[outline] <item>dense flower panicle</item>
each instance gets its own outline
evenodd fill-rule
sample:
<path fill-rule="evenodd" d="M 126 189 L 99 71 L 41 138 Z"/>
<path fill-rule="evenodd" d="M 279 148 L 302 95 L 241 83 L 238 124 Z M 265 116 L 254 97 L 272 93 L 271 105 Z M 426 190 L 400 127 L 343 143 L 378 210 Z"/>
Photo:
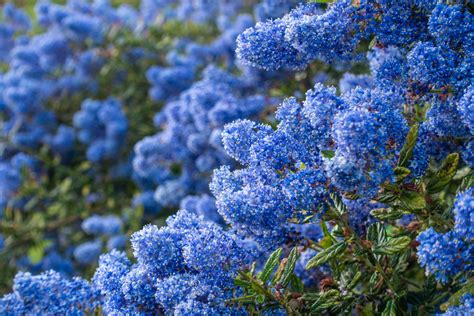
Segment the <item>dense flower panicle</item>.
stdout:
<path fill-rule="evenodd" d="M 186 210 L 199 216 L 201 216 L 205 219 L 216 223 L 223 224 L 224 221 L 217 211 L 217 209 L 214 198 L 207 194 L 204 194 L 200 196 L 188 196 L 181 200 L 180 205 L 180 209 Z"/>
<path fill-rule="evenodd" d="M 107 215 L 101 216 L 97 215 L 93 215 L 82 222 L 81 227 L 86 233 L 96 235 L 112 235 L 116 234 L 120 232 L 122 227 L 122 223 L 121 219 L 117 216 L 113 215 Z"/>
<path fill-rule="evenodd" d="M 419 42 L 407 56 L 409 74 L 413 79 L 418 81 L 425 85 L 429 84 L 436 88 L 440 88 L 450 83 L 451 77 L 456 64 L 456 55 L 448 49 L 444 49 L 430 42 Z"/>
<path fill-rule="evenodd" d="M 220 134 L 223 125 L 235 119 L 256 116 L 262 111 L 266 104 L 265 98 L 255 95 L 248 95 L 245 90 L 246 84 L 242 79 L 234 76 L 229 73 L 214 66 L 209 66 L 204 70 L 203 78 L 181 94 L 178 100 L 169 101 L 161 114 L 160 120 L 163 130 L 153 136 L 146 137 L 135 145 L 134 170 L 142 180 L 146 179 L 150 183 L 144 186 L 145 192 L 155 189 L 155 201 L 162 206 L 173 206 L 178 205 L 181 199 L 190 194 L 201 194 L 207 191 L 206 175 L 214 168 L 230 161 L 216 136 Z"/>
<path fill-rule="evenodd" d="M 348 209 L 349 219 L 349 224 L 359 236 L 365 236 L 367 229 L 371 224 L 375 222 L 375 218 L 370 215 L 370 213 L 373 209 L 380 208 L 384 206 L 384 204 L 376 202 L 371 201 L 368 199 L 362 199 L 352 200 L 344 199 L 344 202 Z"/>
<path fill-rule="evenodd" d="M 24 10 L 17 8 L 14 4 L 10 3 L 6 3 L 3 8 L 3 20 L 11 26 L 17 31 L 28 31 L 31 27 L 31 23 L 30 19 L 28 15 Z"/>
<path fill-rule="evenodd" d="M 264 0 L 254 6 L 254 11 L 257 21 L 264 21 L 270 19 L 275 19 L 280 17 L 287 13 L 299 4 L 304 3 L 304 1 L 298 0 Z"/>
<path fill-rule="evenodd" d="M 78 137 L 80 141 L 88 145 L 87 153 L 87 157 L 90 161 L 95 162 L 111 158 L 118 154 L 125 141 L 125 137 L 127 133 L 128 125 L 127 119 L 118 100 L 110 98 L 104 101 L 85 100 L 81 106 L 81 111 L 74 115 L 74 126 L 79 129 Z"/>
<path fill-rule="evenodd" d="M 449 5 L 439 2 L 434 8 L 429 19 L 428 28 L 430 33 L 439 43 L 448 45 L 452 48 L 458 48 L 468 34 L 473 31 L 474 20 L 474 15 L 468 12 L 464 6 L 460 5 Z"/>
<path fill-rule="evenodd" d="M 301 218 L 312 212 L 323 211 L 328 189 L 331 185 L 342 191 L 359 193 L 375 196 L 381 183 L 394 181 L 393 169 L 397 161 L 397 155 L 405 140 L 408 125 L 397 105 L 401 102 L 396 94 L 356 88 L 340 97 L 335 94 L 335 89 L 316 84 L 313 90 L 307 92 L 305 101 L 301 105 L 294 99 L 287 99 L 279 108 L 276 115 L 280 122 L 275 130 L 247 121 L 237 121 L 227 125 L 223 133 L 224 146 L 230 155 L 246 166 L 246 169 L 232 172 L 226 167 L 215 171 L 211 189 L 216 198 L 219 213 L 241 233 L 269 243 L 285 241 L 288 234 L 287 221 L 292 217 Z M 414 177 L 422 176 L 426 166 L 419 161 Z"/>
<path fill-rule="evenodd" d="M 455 231 L 467 241 L 474 239 L 474 188 L 470 188 L 465 192 L 458 194 L 455 201 L 453 210 L 454 214 L 455 222 Z"/>
<path fill-rule="evenodd" d="M 470 86 L 465 92 L 457 105 L 458 110 L 461 117 L 465 125 L 469 128 L 471 135 L 474 135 L 474 86 Z"/>
<path fill-rule="evenodd" d="M 167 220 L 168 226 L 160 228 L 150 225 L 133 235 L 131 241 L 138 264 L 132 266 L 124 254 L 114 251 L 101 257 L 98 269 L 93 279 L 105 300 L 104 310 L 108 313 L 133 312 L 154 312 L 163 309 L 165 313 L 177 312 L 184 301 L 191 300 L 217 310 L 226 310 L 225 303 L 232 295 L 234 278 L 238 268 L 252 259 L 231 233 L 224 231 L 221 227 L 187 211 L 181 211 Z M 107 283 L 108 278 L 114 278 L 113 282 Z"/>
<path fill-rule="evenodd" d="M 287 15 L 279 19 L 268 22 L 258 22 L 255 27 L 248 29 L 240 35 L 237 40 L 237 56 L 245 63 L 253 66 L 257 66 L 267 70 L 283 68 L 296 69 L 301 68 L 309 62 L 309 59 L 302 54 L 289 43 L 285 39 L 285 35 L 287 24 L 306 15 L 311 15 L 320 13 L 318 6 L 313 4 L 303 5 L 293 10 Z"/>
<path fill-rule="evenodd" d="M 75 259 L 81 264 L 85 265 L 93 263 L 97 260 L 102 252 L 102 243 L 98 238 L 97 240 L 88 242 L 84 242 L 76 247 L 73 254 Z"/>
<path fill-rule="evenodd" d="M 454 203 L 454 229 L 444 234 L 438 233 L 432 228 L 422 232 L 417 239 L 420 243 L 418 250 L 418 258 L 421 265 L 426 267 L 427 272 L 435 275 L 436 279 L 445 284 L 450 278 L 455 276 L 457 273 L 471 271 L 474 264 L 474 248 L 472 244 L 473 232 L 473 202 L 474 200 L 473 195 L 474 189 L 471 188 L 464 192 L 458 194 Z"/>
<path fill-rule="evenodd" d="M 77 314 L 83 314 L 87 312 L 93 312 L 100 303 L 100 295 L 88 282 L 80 278 L 75 278 L 71 280 L 65 279 L 58 273 L 54 271 L 49 271 L 33 277 L 30 273 L 19 272 L 14 279 L 13 293 L 7 295 L 0 299 L 0 313 L 8 315 L 13 315 L 25 313 L 42 314 L 62 314 L 66 313 Z"/>
<path fill-rule="evenodd" d="M 115 235 L 108 239 L 107 244 L 107 249 L 110 251 L 114 249 L 124 249 L 126 246 L 128 240 L 128 236 L 124 235 Z"/>
<path fill-rule="evenodd" d="M 99 265 L 92 279 L 92 283 L 104 298 L 104 309 L 109 311 L 120 310 L 125 307 L 126 303 L 123 295 L 121 289 L 123 282 L 120 280 L 127 274 L 130 269 L 131 263 L 125 253 L 114 250 L 113 249 L 111 252 L 100 256 Z"/>
<path fill-rule="evenodd" d="M 355 88 L 358 87 L 365 89 L 369 89 L 373 87 L 373 79 L 371 76 L 367 75 L 356 75 L 349 73 L 345 73 L 341 79 L 339 83 L 339 88 L 342 93 L 346 93 Z"/>
<path fill-rule="evenodd" d="M 454 230 L 444 234 L 437 233 L 432 227 L 419 235 L 417 240 L 421 243 L 418 249 L 418 259 L 421 265 L 426 269 L 427 273 L 434 274 L 437 280 L 443 283 L 448 282 L 449 278 L 453 277 L 458 273 L 472 270 L 474 250 L 471 244 L 464 240 Z"/>

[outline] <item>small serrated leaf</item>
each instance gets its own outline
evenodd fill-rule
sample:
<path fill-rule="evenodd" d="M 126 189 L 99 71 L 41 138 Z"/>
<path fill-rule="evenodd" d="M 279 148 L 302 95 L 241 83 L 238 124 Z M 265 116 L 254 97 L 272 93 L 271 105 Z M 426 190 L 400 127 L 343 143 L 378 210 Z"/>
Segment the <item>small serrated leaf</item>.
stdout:
<path fill-rule="evenodd" d="M 397 309 L 396 304 L 393 300 L 389 300 L 387 303 L 386 307 L 382 313 L 382 316 L 396 316 L 397 314 Z"/>
<path fill-rule="evenodd" d="M 373 243 L 377 245 L 377 244 L 385 242 L 387 239 L 387 234 L 384 225 L 381 223 L 375 223 L 370 226 L 369 227 L 367 231 L 367 239 Z"/>
<path fill-rule="evenodd" d="M 307 262 L 306 269 L 310 269 L 318 266 L 325 263 L 331 259 L 334 258 L 340 254 L 343 253 L 347 246 L 346 242 L 341 242 L 321 251 L 311 259 Z"/>
<path fill-rule="evenodd" d="M 380 220 L 395 220 L 400 218 L 404 215 L 406 214 L 410 214 L 410 213 L 399 209 L 387 208 L 379 208 L 371 211 L 370 214 L 374 217 Z"/>
<path fill-rule="evenodd" d="M 326 158 L 330 159 L 334 157 L 335 155 L 335 151 L 331 150 L 321 150 L 321 153 L 324 158 Z"/>
<path fill-rule="evenodd" d="M 269 257 L 266 262 L 263 268 L 258 277 L 260 280 L 264 282 L 264 283 L 268 281 L 272 273 L 277 266 L 279 262 L 282 250 L 282 248 L 279 248 L 273 252 Z"/>
<path fill-rule="evenodd" d="M 470 188 L 474 186 L 474 176 L 470 175 L 468 175 L 462 179 L 461 183 L 458 188 L 457 190 L 458 194 L 459 192 L 463 192 Z"/>
<path fill-rule="evenodd" d="M 452 179 L 456 173 L 459 162 L 459 153 L 453 153 L 448 155 L 432 180 L 428 182 L 427 187 L 427 191 L 432 194 L 437 193 L 443 190 L 446 186 Z"/>
<path fill-rule="evenodd" d="M 358 283 L 362 276 L 362 273 L 359 271 L 357 271 L 350 283 L 347 286 L 347 287 L 349 290 L 354 288 Z"/>
<path fill-rule="evenodd" d="M 296 263 L 299 257 L 299 254 L 296 247 L 294 247 L 291 251 L 289 255 L 283 272 L 280 281 L 281 284 L 285 287 L 288 285 L 296 265 Z"/>
<path fill-rule="evenodd" d="M 411 174 L 411 172 L 408 168 L 400 166 L 399 166 L 394 169 L 394 172 L 396 179 L 397 182 L 401 182 L 403 180 Z"/>
<path fill-rule="evenodd" d="M 408 164 L 413 154 L 413 150 L 416 144 L 417 138 L 418 138 L 419 126 L 418 124 L 414 124 L 410 129 L 408 133 L 404 144 L 400 152 L 398 162 L 398 166 L 401 167 L 406 167 Z"/>
<path fill-rule="evenodd" d="M 335 193 L 331 193 L 330 196 L 333 202 L 335 211 L 336 211 L 339 216 L 341 216 L 346 213 L 347 213 L 347 208 L 345 204 L 343 202 L 340 196 Z"/>
<path fill-rule="evenodd" d="M 403 237 L 392 238 L 385 242 L 377 245 L 373 248 L 374 253 L 384 255 L 392 255 L 407 249 L 407 247 L 410 243 L 411 242 L 411 238 L 407 236 L 403 236 Z"/>
<path fill-rule="evenodd" d="M 399 198 L 401 203 L 401 206 L 409 210 L 418 210 L 426 208 L 427 204 L 426 203 L 425 197 L 418 193 L 414 191 L 403 191 L 400 196 Z"/>

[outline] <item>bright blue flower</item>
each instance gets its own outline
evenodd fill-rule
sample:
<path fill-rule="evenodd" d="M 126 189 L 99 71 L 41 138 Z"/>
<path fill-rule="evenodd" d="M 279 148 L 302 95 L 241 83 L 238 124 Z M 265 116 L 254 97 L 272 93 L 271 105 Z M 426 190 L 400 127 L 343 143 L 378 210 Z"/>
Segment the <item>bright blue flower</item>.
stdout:
<path fill-rule="evenodd" d="M 93 215 L 86 219 L 82 222 L 81 227 L 85 232 L 89 234 L 100 235 L 113 235 L 117 234 L 121 231 L 122 225 L 122 220 L 118 216 L 114 215 L 107 215 L 101 216 L 97 215 Z"/>
<path fill-rule="evenodd" d="M 467 241 L 474 239 L 474 188 L 471 188 L 466 191 L 457 195 L 455 201 L 453 210 L 454 214 L 455 222 L 455 226 L 454 230 Z"/>
<path fill-rule="evenodd" d="M 114 249 L 124 249 L 128 240 L 128 237 L 125 235 L 117 235 L 109 238 L 109 239 L 107 242 L 107 249 L 110 251 Z"/>
<path fill-rule="evenodd" d="M 103 307 L 105 312 L 110 312 L 110 313 L 123 311 L 127 304 L 121 289 L 123 283 L 122 279 L 130 270 L 131 263 L 125 253 L 114 250 L 113 249 L 111 252 L 100 256 L 99 261 L 99 265 L 92 279 L 92 283 L 104 298 L 104 303 Z"/>
<path fill-rule="evenodd" d="M 85 242 L 81 244 L 76 247 L 73 254 L 75 259 L 81 264 L 84 265 L 95 263 L 99 257 L 102 252 L 102 244 L 100 240 Z"/>
<path fill-rule="evenodd" d="M 453 277 L 458 273 L 469 271 L 473 268 L 474 249 L 470 241 L 465 241 L 456 231 L 450 231 L 444 234 L 437 233 L 432 227 L 422 232 L 417 238 L 417 241 L 421 243 L 417 248 L 418 259 L 421 265 L 426 268 L 426 273 L 433 274 L 437 280 L 443 283 L 447 283 L 449 279 Z"/>
<path fill-rule="evenodd" d="M 3 297 L 0 301 L 0 312 L 12 315 L 25 313 L 42 314 L 49 314 L 47 313 L 59 314 L 70 313 L 75 314 L 92 313 L 100 303 L 99 293 L 86 281 L 77 277 L 71 280 L 65 279 L 57 272 L 51 270 L 42 274 L 34 276 L 29 273 L 20 272 L 15 276 L 13 288 L 14 292 Z"/>

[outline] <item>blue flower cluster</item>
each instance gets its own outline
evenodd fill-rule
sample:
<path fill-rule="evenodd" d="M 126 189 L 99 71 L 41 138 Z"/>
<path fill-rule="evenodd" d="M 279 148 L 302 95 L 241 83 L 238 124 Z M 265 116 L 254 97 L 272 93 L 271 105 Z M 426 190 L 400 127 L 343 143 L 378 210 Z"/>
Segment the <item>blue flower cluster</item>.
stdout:
<path fill-rule="evenodd" d="M 107 248 L 108 250 L 125 248 L 127 240 L 127 236 L 122 234 L 123 221 L 118 216 L 114 215 L 106 215 L 102 216 L 96 215 L 92 215 L 92 216 L 83 221 L 81 225 L 83 231 L 90 235 L 94 235 L 97 239 L 85 242 L 77 246 L 74 250 L 73 255 L 77 262 L 83 265 L 96 263 L 101 253 L 102 253 L 103 245 L 102 239 L 107 238 Z M 102 235 L 104 238 L 100 238 Z"/>
<path fill-rule="evenodd" d="M 234 279 L 237 269 L 252 259 L 242 243 L 232 234 L 225 231 L 219 226 L 189 212 L 183 210 L 168 219 L 166 227 L 159 228 L 149 224 L 131 237 L 133 251 L 137 261 L 133 266 L 125 254 L 115 250 L 107 254 L 101 256 L 98 268 L 93 278 L 93 283 L 104 297 L 104 311 L 109 314 L 124 313 L 152 313 L 160 310 L 166 314 L 179 313 L 187 314 L 199 311 L 211 314 L 226 314 L 232 311 L 224 304 L 232 296 Z"/>
<path fill-rule="evenodd" d="M 127 119 L 119 101 L 115 99 L 110 98 L 102 102 L 88 99 L 82 103 L 80 111 L 75 114 L 73 119 L 74 125 L 78 130 L 78 137 L 80 141 L 88 146 L 86 155 L 89 161 L 96 162 L 116 157 L 125 143 L 128 125 Z"/>
<path fill-rule="evenodd" d="M 52 270 L 39 275 L 34 276 L 29 273 L 18 272 L 14 280 L 13 292 L 0 299 L 0 314 L 5 315 L 32 314 L 75 314 L 79 315 L 87 312 L 92 313 L 100 303 L 100 297 L 98 291 L 94 290 L 90 283 L 80 278 L 75 278 L 71 280 L 63 278 L 59 273 Z"/>
<path fill-rule="evenodd" d="M 327 199 L 327 191 L 335 188 L 345 192 L 351 192 L 373 197 L 381 183 L 394 181 L 393 170 L 409 126 L 397 107 L 397 99 L 388 93 L 357 88 L 340 97 L 336 95 L 335 89 L 316 84 L 313 90 L 307 92 L 305 101 L 301 104 L 293 98 L 288 99 L 278 108 L 277 117 L 280 122 L 275 130 L 268 126 L 245 120 L 238 120 L 225 126 L 223 134 L 223 142 L 228 154 L 247 168 L 232 172 L 226 167 L 216 170 L 210 188 L 216 197 L 219 212 L 232 226 L 257 239 L 272 240 L 277 244 L 284 242 L 288 231 L 287 221 L 293 218 L 303 218 L 309 214 L 321 212 Z"/>
<path fill-rule="evenodd" d="M 162 130 L 156 134 L 145 138 L 135 145 L 135 156 L 133 162 L 134 170 L 138 176 L 138 182 L 143 185 L 145 191 L 154 190 L 157 185 L 154 196 L 159 207 L 175 206 L 179 205 L 181 199 L 190 194 L 199 194 L 207 191 L 207 183 L 210 172 L 216 167 L 229 162 L 221 145 L 220 136 L 224 124 L 238 118 L 255 117 L 266 107 L 267 100 L 262 96 L 246 92 L 246 82 L 239 78 L 223 70 L 211 65 L 204 70 L 202 79 L 183 92 L 178 99 L 168 102 L 162 112 L 158 112 L 154 122 L 162 126 Z"/>
<path fill-rule="evenodd" d="M 425 267 L 427 273 L 434 274 L 438 281 L 445 283 L 457 274 L 472 270 L 474 267 L 474 248 L 472 244 L 473 233 L 474 209 L 474 187 L 458 195 L 454 204 L 454 209 L 453 209 L 455 221 L 454 229 L 445 233 L 438 233 L 432 228 L 422 232 L 417 239 L 420 243 L 418 247 L 418 259 L 421 265 Z"/>

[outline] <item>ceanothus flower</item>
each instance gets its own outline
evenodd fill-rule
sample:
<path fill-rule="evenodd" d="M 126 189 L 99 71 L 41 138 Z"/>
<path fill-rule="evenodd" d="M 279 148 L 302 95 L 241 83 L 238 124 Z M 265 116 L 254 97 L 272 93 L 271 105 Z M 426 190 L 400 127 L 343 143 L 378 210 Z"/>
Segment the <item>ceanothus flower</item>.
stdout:
<path fill-rule="evenodd" d="M 462 193 L 458 194 L 455 200 L 453 209 L 455 221 L 455 231 L 467 241 L 474 239 L 474 188 L 471 188 L 466 191 Z"/>
<path fill-rule="evenodd" d="M 93 263 L 97 260 L 102 252 L 102 244 L 100 240 L 85 242 L 79 245 L 75 248 L 73 253 L 74 257 L 80 264 L 85 265 Z"/>
<path fill-rule="evenodd" d="M 449 279 L 459 273 L 471 270 L 473 265 L 472 259 L 474 254 L 473 246 L 468 244 L 469 241 L 463 240 L 454 230 L 444 234 L 437 233 L 433 228 L 429 228 L 421 233 L 416 240 L 420 242 L 418 249 L 418 259 L 422 267 L 425 267 L 427 274 L 433 274 L 437 280 L 443 283 L 447 283 Z"/>
<path fill-rule="evenodd" d="M 97 215 L 93 215 L 86 219 L 82 222 L 81 227 L 86 233 L 96 235 L 112 235 L 116 234 L 120 232 L 122 227 L 122 221 L 118 216 L 114 215 L 107 215 L 101 216 Z"/>
<path fill-rule="evenodd" d="M 63 314 L 68 313 L 77 314 L 92 313 L 100 303 L 100 297 L 98 292 L 86 281 L 77 277 L 73 279 L 65 279 L 57 272 L 51 270 L 34 276 L 29 273 L 20 272 L 15 276 L 13 288 L 13 293 L 7 295 L 0 299 L 0 313 L 10 315 L 27 313 L 40 314 Z"/>

